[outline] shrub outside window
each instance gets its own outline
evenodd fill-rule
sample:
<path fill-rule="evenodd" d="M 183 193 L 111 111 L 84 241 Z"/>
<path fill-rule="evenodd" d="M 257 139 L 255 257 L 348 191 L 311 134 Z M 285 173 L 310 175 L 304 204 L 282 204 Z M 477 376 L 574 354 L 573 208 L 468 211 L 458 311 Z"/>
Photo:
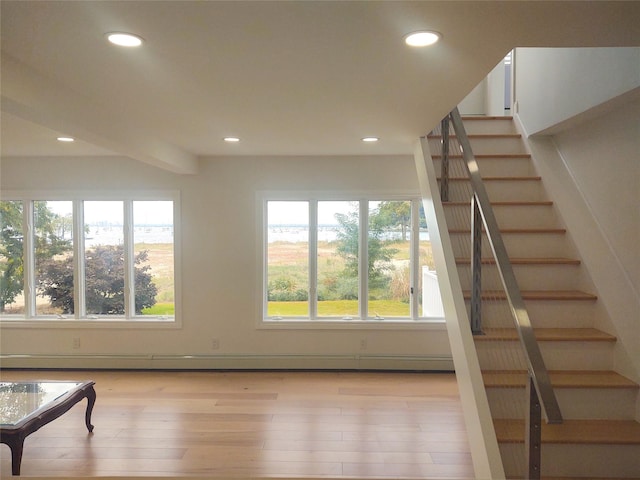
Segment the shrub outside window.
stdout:
<path fill-rule="evenodd" d="M 174 199 L 92 199 L 82 198 L 46 200 L 29 198 L 16 193 L 20 200 L 0 200 L 0 317 L 4 320 L 140 320 L 175 321 L 175 302 Z"/>
<path fill-rule="evenodd" d="M 350 321 L 354 320 L 377 321 L 413 321 L 441 317 L 440 299 L 427 227 L 420 200 L 412 198 L 368 199 L 340 199 L 282 200 L 276 198 L 263 200 L 264 224 L 264 317 L 265 321 Z M 430 274 L 436 281 L 428 283 L 429 292 L 423 282 Z"/>

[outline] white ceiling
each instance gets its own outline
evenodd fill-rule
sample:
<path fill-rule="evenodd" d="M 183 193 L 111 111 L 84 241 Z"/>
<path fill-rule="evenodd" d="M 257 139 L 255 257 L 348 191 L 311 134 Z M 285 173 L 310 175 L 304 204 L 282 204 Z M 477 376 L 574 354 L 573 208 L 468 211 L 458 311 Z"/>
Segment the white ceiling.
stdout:
<path fill-rule="evenodd" d="M 239 155 L 368 155 L 411 154 L 414 142 L 467 94 L 515 46 L 640 46 L 640 2 L 585 1 L 581 2 L 333 1 L 59 1 L 4 1 L 0 2 L 2 53 L 2 115 L 1 132 L 2 156 L 123 155 L 180 173 L 195 173 L 200 157 Z M 404 46 L 403 35 L 424 28 L 441 32 L 444 38 L 434 46 L 419 50 Z M 146 41 L 140 49 L 120 49 L 105 42 L 105 32 L 124 31 L 140 34 Z M 54 139 L 60 133 L 79 139 L 73 144 L 61 144 Z M 359 139 L 370 134 L 381 138 L 376 144 L 365 144 Z M 241 137 L 241 143 L 228 145 L 221 138 L 231 135 Z"/>

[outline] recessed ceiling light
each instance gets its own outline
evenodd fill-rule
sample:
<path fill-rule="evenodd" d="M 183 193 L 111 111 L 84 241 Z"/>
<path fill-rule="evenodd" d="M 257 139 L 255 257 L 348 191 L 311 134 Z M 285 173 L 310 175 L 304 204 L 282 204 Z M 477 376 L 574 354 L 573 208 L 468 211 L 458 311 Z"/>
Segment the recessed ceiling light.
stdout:
<path fill-rule="evenodd" d="M 61 137 L 57 137 L 57 140 L 61 142 L 74 142 L 75 140 L 74 138 L 65 136 L 59 136 Z"/>
<path fill-rule="evenodd" d="M 361 139 L 363 142 L 374 143 L 372 142 L 376 142 L 380 139 L 377 137 L 365 137 Z"/>
<path fill-rule="evenodd" d="M 224 140 L 225 142 L 232 143 L 236 143 L 240 141 L 241 140 L 237 137 L 225 137 Z"/>
<path fill-rule="evenodd" d="M 112 32 L 107 34 L 106 34 L 108 41 L 116 45 L 126 47 L 136 47 L 140 46 L 143 42 L 142 38 L 136 35 L 122 32 Z"/>
<path fill-rule="evenodd" d="M 431 45 L 435 43 L 440 40 L 441 34 L 437 32 L 433 31 L 416 31 L 418 32 L 413 32 L 405 36 L 405 43 L 410 46 L 418 47 L 422 47 Z"/>

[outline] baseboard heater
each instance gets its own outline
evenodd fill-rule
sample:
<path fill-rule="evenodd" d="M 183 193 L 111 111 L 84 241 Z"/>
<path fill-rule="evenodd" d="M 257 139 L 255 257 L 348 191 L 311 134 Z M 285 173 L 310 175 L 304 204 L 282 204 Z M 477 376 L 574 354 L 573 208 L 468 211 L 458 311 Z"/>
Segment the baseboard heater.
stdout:
<path fill-rule="evenodd" d="M 295 369 L 376 370 L 443 371 L 454 371 L 453 361 L 450 356 L 356 355 L 87 355 L 0 355 L 0 368 L 14 368 L 53 369 L 58 368 L 75 369 L 183 369 L 240 370 L 244 369 L 259 370 Z"/>

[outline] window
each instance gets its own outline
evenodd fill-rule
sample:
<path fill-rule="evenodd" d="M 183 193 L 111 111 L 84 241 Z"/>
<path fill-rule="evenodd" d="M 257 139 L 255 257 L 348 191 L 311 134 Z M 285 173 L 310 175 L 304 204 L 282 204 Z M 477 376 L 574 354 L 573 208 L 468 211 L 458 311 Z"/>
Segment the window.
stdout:
<path fill-rule="evenodd" d="M 437 281 L 429 281 L 435 274 L 427 226 L 419 199 L 304 199 L 284 200 L 277 198 L 262 199 L 264 218 L 264 270 L 263 283 L 264 319 L 268 321 L 297 320 L 350 321 L 355 320 L 378 321 L 409 321 L 442 317 Z M 428 279 L 423 286 L 423 277 Z"/>
<path fill-rule="evenodd" d="M 74 298 L 73 283 L 73 266 L 74 262 L 73 241 L 73 201 L 46 201 L 38 200 L 33 202 L 34 229 L 33 250 L 35 282 L 44 298 L 50 298 L 48 302 L 36 298 L 35 307 L 36 315 L 58 314 L 73 312 Z M 27 286 L 32 282 L 27 281 Z"/>
<path fill-rule="evenodd" d="M 158 199 L 119 198 L 99 199 L 84 197 L 69 199 L 42 199 L 14 192 L 16 199 L 0 200 L 0 315 L 3 320 L 80 320 L 95 321 L 118 320 L 138 320 L 173 321 L 175 317 L 175 232 L 174 211 L 177 202 L 172 194 Z"/>
<path fill-rule="evenodd" d="M 276 202 L 269 202 L 268 255 L 270 259 L 268 267 L 268 314 L 273 317 L 296 316 L 303 316 L 308 314 L 309 308 L 308 296 L 309 292 L 309 229 L 308 208 L 306 202 Z"/>
<path fill-rule="evenodd" d="M 23 245 L 24 240 L 23 211 L 23 203 L 18 201 L 1 201 L 0 206 L 0 285 L 0 312 L 15 313 L 20 313 L 24 311 L 24 268 Z"/>
<path fill-rule="evenodd" d="M 317 301 L 317 317 L 340 318 L 357 318 L 359 314 L 359 284 L 357 280 L 359 267 L 358 251 L 359 245 L 359 203 L 346 201 L 321 201 L 317 203 L 318 212 L 317 275 L 318 290 Z"/>

